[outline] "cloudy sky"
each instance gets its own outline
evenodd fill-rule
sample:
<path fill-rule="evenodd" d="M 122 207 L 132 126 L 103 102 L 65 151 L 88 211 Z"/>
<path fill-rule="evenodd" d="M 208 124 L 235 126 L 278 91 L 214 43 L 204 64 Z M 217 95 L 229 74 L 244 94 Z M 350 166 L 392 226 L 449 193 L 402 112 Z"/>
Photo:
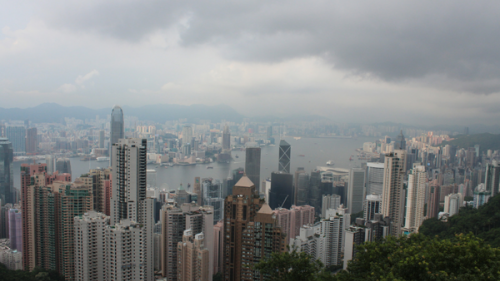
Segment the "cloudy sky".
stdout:
<path fill-rule="evenodd" d="M 46 102 L 56 102 L 63 105 L 82 105 L 94 108 L 110 107 L 116 104 L 135 106 L 160 103 L 185 104 L 226 104 L 249 116 L 260 115 L 318 114 L 343 122 L 395 121 L 419 124 L 431 122 L 455 124 L 496 123 L 500 114 L 500 1 L 371 1 L 273 0 L 265 1 L 185 0 L 181 1 L 161 0 L 14 1 L 0 0 L 0 107 L 30 107 Z"/>

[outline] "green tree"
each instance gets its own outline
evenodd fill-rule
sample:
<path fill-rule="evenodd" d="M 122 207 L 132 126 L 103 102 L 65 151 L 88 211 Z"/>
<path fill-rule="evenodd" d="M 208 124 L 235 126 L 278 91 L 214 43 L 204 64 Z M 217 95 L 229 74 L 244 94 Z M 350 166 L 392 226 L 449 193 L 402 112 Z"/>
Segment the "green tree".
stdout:
<path fill-rule="evenodd" d="M 358 246 L 358 252 L 355 258 L 349 262 L 348 268 L 335 275 L 335 279 L 340 281 L 355 280 L 500 280 L 500 249 L 494 248 L 472 234 L 465 235 L 461 234 L 457 235 L 452 239 L 441 239 L 437 237 L 430 238 L 422 234 L 414 234 L 407 237 L 395 238 L 390 236 L 382 242 L 371 242 Z"/>
<path fill-rule="evenodd" d="M 321 281 L 334 280 L 330 273 L 325 271 L 323 264 L 318 260 L 314 260 L 312 257 L 305 253 L 294 250 L 290 252 L 274 253 L 273 252 L 270 258 L 261 261 L 255 266 L 255 270 L 259 270 L 262 275 L 266 275 L 270 281 Z"/>

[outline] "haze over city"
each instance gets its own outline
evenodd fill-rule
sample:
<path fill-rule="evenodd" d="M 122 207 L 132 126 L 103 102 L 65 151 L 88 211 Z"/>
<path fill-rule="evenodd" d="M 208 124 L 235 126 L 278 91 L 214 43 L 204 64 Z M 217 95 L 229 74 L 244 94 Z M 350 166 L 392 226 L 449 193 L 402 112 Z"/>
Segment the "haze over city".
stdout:
<path fill-rule="evenodd" d="M 493 124 L 500 116 L 496 109 L 500 104 L 499 62 L 496 17 L 499 4 L 495 2 L 444 1 L 439 3 L 384 1 L 360 1 L 353 3 L 338 1 L 237 1 L 87 1 L 83 2 L 49 1 L 2 1 L 0 15 L 0 83 L 1 107 L 29 107 L 53 100 L 63 105 L 79 105 L 96 108 L 158 104 L 225 104 L 250 117 L 272 113 L 281 117 L 296 114 L 316 114 L 342 122 L 379 122 L 394 121 L 421 124 L 432 122 L 443 124 Z"/>

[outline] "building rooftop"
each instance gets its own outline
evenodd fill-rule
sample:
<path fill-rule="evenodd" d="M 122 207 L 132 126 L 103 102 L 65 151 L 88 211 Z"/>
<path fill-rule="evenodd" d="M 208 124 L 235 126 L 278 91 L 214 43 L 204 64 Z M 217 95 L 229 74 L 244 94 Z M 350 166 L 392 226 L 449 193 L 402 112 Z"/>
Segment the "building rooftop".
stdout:
<path fill-rule="evenodd" d="M 242 187 L 251 187 L 255 186 L 253 182 L 245 175 L 243 176 L 242 176 L 240 180 L 235 184 L 235 186 Z"/>
<path fill-rule="evenodd" d="M 257 213 L 266 214 L 273 214 L 273 211 L 272 210 L 267 203 L 264 203 L 261 208 Z"/>

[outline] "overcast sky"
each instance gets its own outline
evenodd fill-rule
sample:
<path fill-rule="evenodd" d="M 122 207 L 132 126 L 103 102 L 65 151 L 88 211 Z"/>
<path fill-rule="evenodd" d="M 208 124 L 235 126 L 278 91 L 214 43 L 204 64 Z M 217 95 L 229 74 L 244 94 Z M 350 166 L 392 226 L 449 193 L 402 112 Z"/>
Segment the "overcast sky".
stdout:
<path fill-rule="evenodd" d="M 372 122 L 389 121 L 419 124 L 434 122 L 441 124 L 495 124 L 500 117 L 500 1 L 321 1 L 285 0 L 252 1 L 184 0 L 134 1 L 128 0 L 46 1 L 0 0 L 0 107 L 30 107 L 46 102 L 56 102 L 63 105 L 82 105 L 94 108 L 111 107 L 115 104 L 134 106 L 162 103 L 183 104 L 227 104 L 246 116 L 260 115 L 318 114 L 343 122 Z"/>

